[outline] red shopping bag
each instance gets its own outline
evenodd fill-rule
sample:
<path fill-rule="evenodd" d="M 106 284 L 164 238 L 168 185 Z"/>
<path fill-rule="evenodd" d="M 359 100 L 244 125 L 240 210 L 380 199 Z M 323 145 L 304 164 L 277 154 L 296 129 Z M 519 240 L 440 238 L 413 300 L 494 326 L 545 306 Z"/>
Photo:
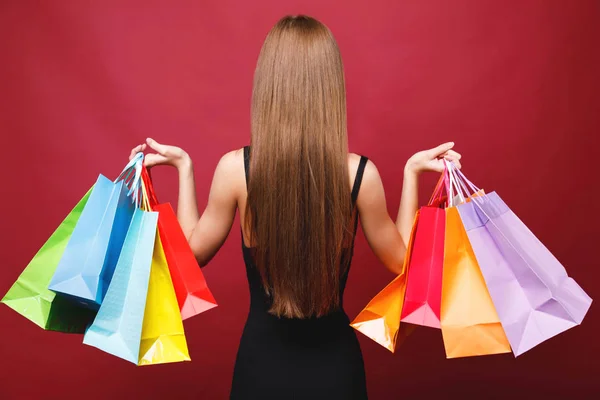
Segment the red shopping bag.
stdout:
<path fill-rule="evenodd" d="M 401 321 L 440 329 L 440 320 L 444 249 L 445 223 L 445 215 L 444 204 L 445 198 L 441 196 L 445 181 L 441 177 L 428 206 L 421 208 L 419 212 L 419 221 L 415 234 L 411 258 L 408 268 L 407 284 L 404 305 L 401 315 Z"/>
<path fill-rule="evenodd" d="M 151 209 L 159 213 L 158 222 L 158 227 L 160 238 L 164 251 L 183 320 L 218 306 L 208 287 L 205 279 L 178 221 L 174 211 L 169 203 L 159 204 L 153 188 L 151 179 L 146 169 L 142 169 L 142 177 L 147 190 Z"/>

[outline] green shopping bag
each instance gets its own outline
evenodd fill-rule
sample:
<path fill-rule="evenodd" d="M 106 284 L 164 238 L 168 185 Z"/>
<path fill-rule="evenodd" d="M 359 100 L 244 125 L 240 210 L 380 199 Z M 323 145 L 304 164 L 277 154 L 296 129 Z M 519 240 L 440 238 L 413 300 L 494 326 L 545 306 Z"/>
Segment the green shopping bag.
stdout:
<path fill-rule="evenodd" d="M 92 322 L 95 315 L 94 311 L 86 309 L 67 299 L 57 295 L 48 289 L 48 285 L 53 275 L 91 192 L 91 188 L 69 214 L 33 258 L 1 301 L 29 320 L 46 330 L 77 333 L 83 333 L 88 325 Z"/>

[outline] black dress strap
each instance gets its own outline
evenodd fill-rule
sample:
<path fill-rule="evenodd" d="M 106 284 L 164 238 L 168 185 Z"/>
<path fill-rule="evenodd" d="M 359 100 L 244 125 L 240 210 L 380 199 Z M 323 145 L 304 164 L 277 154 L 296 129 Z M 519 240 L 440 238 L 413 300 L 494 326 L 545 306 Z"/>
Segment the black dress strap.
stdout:
<path fill-rule="evenodd" d="M 352 203 L 355 204 L 357 199 L 364 172 L 368 159 L 366 156 L 361 156 L 355 179 L 351 193 Z"/>
<path fill-rule="evenodd" d="M 249 146 L 245 146 L 243 149 L 244 159 L 244 166 L 246 181 L 246 185 L 248 189 L 249 166 L 250 148 Z"/>

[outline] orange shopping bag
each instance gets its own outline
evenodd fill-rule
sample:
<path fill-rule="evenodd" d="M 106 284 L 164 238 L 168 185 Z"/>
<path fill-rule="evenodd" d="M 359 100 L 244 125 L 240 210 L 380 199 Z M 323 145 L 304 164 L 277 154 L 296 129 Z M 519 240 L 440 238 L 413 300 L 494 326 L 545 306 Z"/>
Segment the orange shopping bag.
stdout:
<path fill-rule="evenodd" d="M 417 212 L 414 222 L 403 265 L 402 272 L 389 284 L 370 301 L 366 307 L 362 310 L 351 324 L 352 327 L 363 334 L 389 350 L 394 352 L 397 345 L 401 344 L 404 339 L 414 330 L 414 325 L 406 324 L 400 325 L 400 318 L 405 296 L 408 268 L 416 229 L 418 224 L 419 212 Z"/>
<path fill-rule="evenodd" d="M 446 226 L 442 286 L 441 311 L 441 329 L 447 358 L 451 358 L 506 353 L 510 352 L 511 348 L 501 324 L 461 219 L 456 207 L 448 207 L 446 211 Z"/>

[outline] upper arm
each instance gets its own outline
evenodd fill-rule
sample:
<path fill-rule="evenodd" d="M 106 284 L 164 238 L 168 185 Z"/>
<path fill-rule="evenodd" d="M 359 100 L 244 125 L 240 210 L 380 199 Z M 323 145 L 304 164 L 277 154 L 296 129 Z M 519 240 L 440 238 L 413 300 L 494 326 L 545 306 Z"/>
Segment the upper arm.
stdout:
<path fill-rule="evenodd" d="M 369 245 L 375 254 L 384 265 L 391 271 L 398 274 L 401 272 L 403 262 L 406 251 L 406 247 L 401 237 L 395 224 L 388 213 L 384 190 L 380 175 L 375 165 L 372 161 L 368 161 L 364 173 L 357 201 L 358 210 L 363 231 Z"/>
<path fill-rule="evenodd" d="M 240 178 L 244 179 L 243 164 L 243 159 L 240 155 L 238 149 L 224 155 L 220 160 L 215 170 L 209 194 L 207 205 L 192 233 L 189 243 L 200 265 L 204 266 L 210 261 L 225 241 L 229 233 L 235 217 L 240 189 Z"/>

